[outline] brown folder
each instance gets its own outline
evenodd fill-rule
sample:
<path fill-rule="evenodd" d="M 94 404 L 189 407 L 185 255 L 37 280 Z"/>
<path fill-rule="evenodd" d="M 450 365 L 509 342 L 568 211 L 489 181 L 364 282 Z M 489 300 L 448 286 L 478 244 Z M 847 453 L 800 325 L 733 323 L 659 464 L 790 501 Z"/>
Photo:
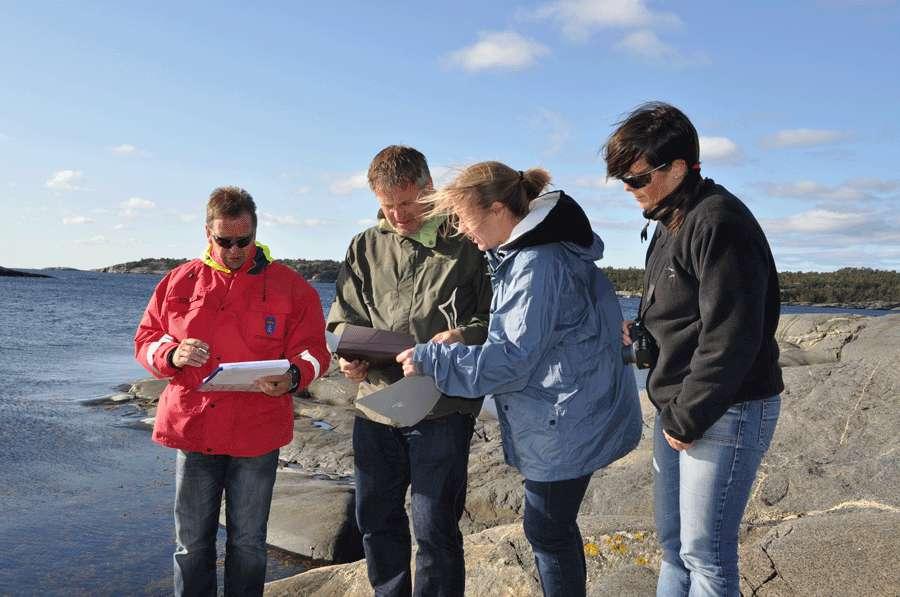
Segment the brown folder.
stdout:
<path fill-rule="evenodd" d="M 380 365 L 397 364 L 395 360 L 396 355 L 405 350 L 414 346 L 416 342 L 413 336 L 405 333 L 382 330 L 348 324 L 343 329 L 336 352 L 341 357 L 347 360 L 362 360 L 367 361 L 372 365 Z"/>

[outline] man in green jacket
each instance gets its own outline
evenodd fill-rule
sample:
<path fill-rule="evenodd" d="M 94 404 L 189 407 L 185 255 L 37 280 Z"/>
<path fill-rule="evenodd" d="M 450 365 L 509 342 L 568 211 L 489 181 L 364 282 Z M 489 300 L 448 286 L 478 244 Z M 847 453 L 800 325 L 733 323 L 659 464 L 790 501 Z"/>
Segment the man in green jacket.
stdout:
<path fill-rule="evenodd" d="M 336 298 L 329 312 L 327 328 L 339 334 L 344 323 L 408 333 L 418 342 L 434 341 L 481 344 L 486 338 L 491 289 L 484 257 L 470 241 L 454 233 L 445 217 L 428 218 L 422 198 L 432 191 L 432 182 L 425 156 L 411 147 L 388 146 L 376 155 L 368 170 L 368 182 L 380 205 L 377 224 L 353 237 L 336 284 Z M 417 546 L 415 589 L 417 595 L 463 595 L 465 575 L 462 538 L 458 525 L 465 503 L 469 446 L 481 401 L 443 395 L 424 420 L 410 427 L 395 427 L 372 411 L 359 409 L 353 429 L 357 521 L 363 536 L 369 579 L 376 595 L 410 595 L 413 585 L 410 571 L 411 545 L 404 495 L 411 486 L 412 517 Z M 403 378 L 400 366 L 370 367 L 367 362 L 340 360 L 340 369 L 348 379 L 359 382 L 359 398 Z"/>

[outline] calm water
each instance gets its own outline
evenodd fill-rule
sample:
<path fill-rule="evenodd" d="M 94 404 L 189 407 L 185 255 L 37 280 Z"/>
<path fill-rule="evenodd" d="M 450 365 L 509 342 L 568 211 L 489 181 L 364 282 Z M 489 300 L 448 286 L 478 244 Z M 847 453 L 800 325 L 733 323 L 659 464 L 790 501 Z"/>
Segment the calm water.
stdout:
<path fill-rule="evenodd" d="M 160 276 L 103 274 L 86 272 L 51 272 L 55 279 L 0 278 L 0 514 L 0 594 L 166 594 L 171 592 L 171 554 L 173 547 L 174 452 L 151 443 L 148 431 L 126 427 L 138 413 L 130 406 L 105 409 L 83 407 L 77 401 L 113 393 L 116 386 L 148 375 L 132 358 L 132 336 L 146 303 Z M 302 571 L 300 560 L 275 551 L 270 554 L 269 581 Z M 316 284 L 325 307 L 333 298 L 333 285 Z M 626 317 L 634 317 L 637 299 L 621 299 Z M 884 312 L 859 310 L 859 314 L 878 315 Z"/>
<path fill-rule="evenodd" d="M 171 554 L 173 546 L 174 451 L 153 444 L 147 431 L 126 427 L 138 413 L 130 406 L 107 409 L 83 407 L 77 401 L 110 394 L 118 384 L 149 376 L 132 358 L 132 336 L 148 299 L 160 276 L 146 275 L 117 275 L 81 272 L 51 272 L 55 279 L 0 278 L 0 505 L 0 594 L 171 594 Z M 270 580 L 303 571 L 301 560 L 273 550 L 267 575 Z"/>

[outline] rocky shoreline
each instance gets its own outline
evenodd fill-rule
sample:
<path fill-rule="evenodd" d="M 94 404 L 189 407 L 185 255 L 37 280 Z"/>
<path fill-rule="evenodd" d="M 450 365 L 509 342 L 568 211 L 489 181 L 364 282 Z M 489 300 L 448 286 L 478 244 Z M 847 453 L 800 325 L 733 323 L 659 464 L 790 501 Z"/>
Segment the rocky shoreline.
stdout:
<path fill-rule="evenodd" d="M 743 523 L 740 541 L 741 589 L 744 595 L 896 595 L 900 573 L 895 561 L 900 550 L 900 353 L 900 314 L 875 317 L 782 314 L 778 332 L 786 385 L 782 414 L 773 444 L 762 465 Z M 354 386 L 333 372 L 312 385 L 307 396 L 295 398 L 295 440 L 283 448 L 269 528 L 268 543 L 327 565 L 266 585 L 268 595 L 370 595 L 359 537 L 353 519 L 352 453 L 351 442 Z M 588 595 L 653 595 L 660 556 L 652 520 L 651 441 L 653 409 L 643 398 L 644 434 L 637 450 L 593 476 L 579 516 L 588 560 Z M 462 527 L 465 536 L 468 596 L 541 595 L 531 552 L 521 528 L 523 490 L 520 474 L 503 464 L 497 422 L 483 413 L 476 426 L 469 466 L 469 489 Z M 106 400 L 111 403 L 134 402 L 146 412 L 135 424 L 152 425 L 155 402 L 166 381 L 145 380 Z"/>

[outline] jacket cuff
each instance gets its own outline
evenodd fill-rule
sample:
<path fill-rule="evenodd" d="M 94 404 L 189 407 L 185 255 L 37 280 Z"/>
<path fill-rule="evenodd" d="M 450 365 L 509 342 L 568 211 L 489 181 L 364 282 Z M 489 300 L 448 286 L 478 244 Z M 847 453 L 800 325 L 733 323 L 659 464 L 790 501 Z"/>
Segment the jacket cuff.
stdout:
<path fill-rule="evenodd" d="M 477 325 L 459 326 L 458 328 L 466 345 L 478 345 L 483 344 L 487 336 L 487 326 L 482 324 Z"/>
<path fill-rule="evenodd" d="M 171 377 L 182 371 L 172 363 L 174 352 L 179 346 L 179 342 L 169 341 L 170 337 L 164 337 L 149 347 L 145 356 L 146 360 L 145 366 L 149 365 L 148 369 L 158 377 L 163 378 Z"/>
<path fill-rule="evenodd" d="M 690 443 L 698 439 L 702 434 L 695 437 L 691 435 L 688 431 L 683 429 L 683 425 L 679 425 L 668 406 L 661 412 L 662 426 L 664 431 L 673 438 L 685 443 Z"/>
<path fill-rule="evenodd" d="M 434 367 L 428 351 L 429 344 L 417 344 L 412 355 L 412 359 L 416 366 L 417 372 L 421 375 L 429 376 L 433 377 Z"/>
<path fill-rule="evenodd" d="M 290 359 L 291 365 L 299 371 L 298 383 L 294 391 L 308 387 L 313 381 L 325 373 L 330 363 L 328 362 L 322 363 L 308 352 L 308 350 L 304 350 L 303 352 Z"/>

